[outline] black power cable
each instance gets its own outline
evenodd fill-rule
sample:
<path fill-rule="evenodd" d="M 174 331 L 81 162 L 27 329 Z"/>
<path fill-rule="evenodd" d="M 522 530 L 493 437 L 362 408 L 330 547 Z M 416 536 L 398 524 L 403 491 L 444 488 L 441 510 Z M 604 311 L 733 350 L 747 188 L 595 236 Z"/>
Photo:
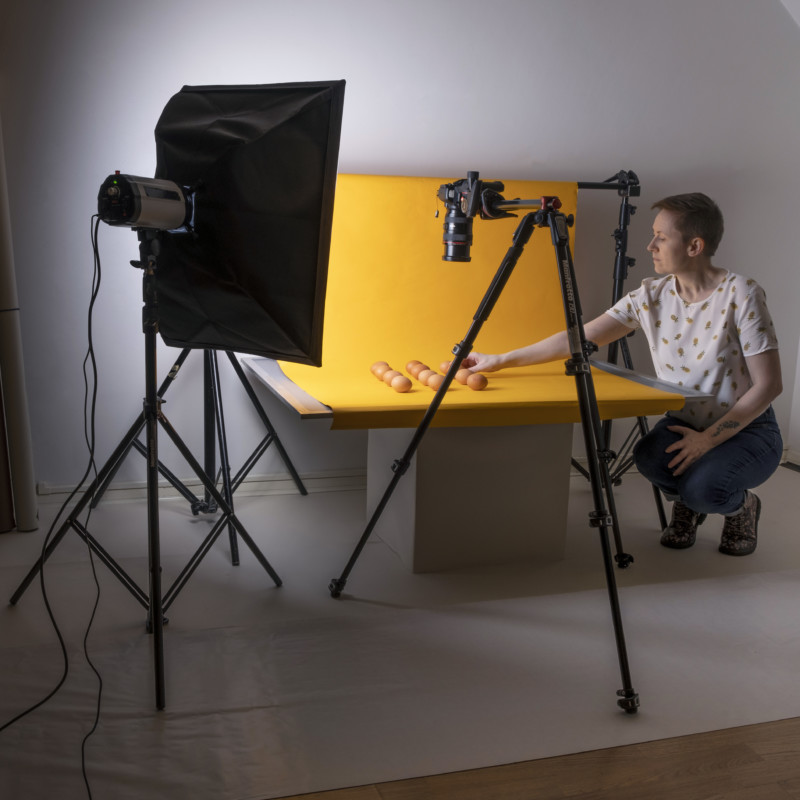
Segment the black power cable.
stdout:
<path fill-rule="evenodd" d="M 88 316 L 88 335 L 87 352 L 83 362 L 84 394 L 84 435 L 89 454 L 89 460 L 85 471 L 77 485 L 62 504 L 45 537 L 42 547 L 42 565 L 39 573 L 41 590 L 46 610 L 59 643 L 62 655 L 62 673 L 55 687 L 42 699 L 0 726 L 0 733 L 44 705 L 56 695 L 65 682 L 69 673 L 69 657 L 62 633 L 55 618 L 47 593 L 45 577 L 45 552 L 59 521 L 90 475 L 97 474 L 95 459 L 95 428 L 98 376 L 93 339 L 93 310 L 99 291 L 101 279 L 101 265 L 98 246 L 98 232 L 100 219 L 97 215 L 92 217 L 91 240 L 94 259 L 94 266 Z M 81 742 L 81 762 L 82 774 L 89 798 L 92 797 L 86 769 L 86 745 L 98 726 L 100 714 L 103 685 L 101 675 L 91 660 L 88 648 L 88 640 L 100 601 L 100 588 L 91 547 L 87 545 L 94 583 L 96 588 L 94 604 L 83 640 L 83 651 L 88 664 L 98 679 L 98 694 L 93 725 Z M 91 504 L 84 524 L 87 525 L 91 510 Z"/>

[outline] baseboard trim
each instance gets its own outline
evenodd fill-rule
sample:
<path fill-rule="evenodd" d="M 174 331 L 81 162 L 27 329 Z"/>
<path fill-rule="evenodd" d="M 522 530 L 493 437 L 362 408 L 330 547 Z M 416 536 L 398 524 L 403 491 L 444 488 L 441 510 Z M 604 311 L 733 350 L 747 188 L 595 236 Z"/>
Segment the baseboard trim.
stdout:
<path fill-rule="evenodd" d="M 366 470 L 353 469 L 306 473 L 300 476 L 303 484 L 309 494 L 326 492 L 347 491 L 360 491 L 366 489 Z M 287 474 L 273 474 L 271 475 L 252 475 L 247 477 L 236 490 L 235 496 L 258 496 L 292 494 L 297 494 L 298 490 L 291 476 Z M 104 497 L 104 502 L 125 501 L 147 498 L 147 482 L 119 482 L 110 485 Z M 56 486 L 41 482 L 37 484 L 37 493 L 42 502 L 51 503 L 63 503 L 74 490 L 75 486 Z M 159 482 L 159 498 L 180 498 L 181 494 L 167 481 L 163 480 Z M 199 479 L 193 478 L 181 481 L 191 492 L 198 495 L 203 494 L 203 485 Z"/>
<path fill-rule="evenodd" d="M 571 477 L 579 476 L 581 477 L 585 477 L 576 466 L 576 464 L 588 471 L 588 459 L 584 454 L 579 456 L 573 456 L 571 463 Z M 638 474 L 638 471 L 633 464 L 625 473 Z"/>
<path fill-rule="evenodd" d="M 367 474 L 365 469 L 310 472 L 301 475 L 302 481 L 309 493 L 345 491 L 366 491 Z M 295 483 L 288 474 L 249 475 L 235 492 L 240 496 L 261 496 L 291 494 L 298 493 Z M 147 487 L 145 482 L 124 482 L 118 481 L 110 486 L 105 496 L 108 501 L 122 501 L 146 498 Z M 74 490 L 75 486 L 53 485 L 40 481 L 37 485 L 37 495 L 42 503 L 62 503 Z M 163 479 L 159 484 L 159 498 L 177 498 L 181 496 L 175 488 Z M 782 463 L 786 465 L 800 465 L 800 452 L 785 448 Z M 195 477 L 183 481 L 187 488 L 195 494 L 202 492 L 202 483 Z M 586 468 L 588 461 L 585 455 L 573 456 L 575 462 Z M 583 477 L 573 464 L 570 475 Z M 633 467 L 629 471 L 636 474 L 637 469 Z"/>

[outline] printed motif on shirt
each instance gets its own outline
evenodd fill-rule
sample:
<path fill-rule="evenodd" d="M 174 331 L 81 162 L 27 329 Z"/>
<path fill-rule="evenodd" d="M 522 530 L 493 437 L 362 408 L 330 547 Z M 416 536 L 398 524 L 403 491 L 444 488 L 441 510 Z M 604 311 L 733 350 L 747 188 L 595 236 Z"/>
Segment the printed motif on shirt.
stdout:
<path fill-rule="evenodd" d="M 778 348 L 778 344 L 763 290 L 754 280 L 728 272 L 708 298 L 695 303 L 687 303 L 677 293 L 675 277 L 648 278 L 607 312 L 628 327 L 641 328 L 648 341 L 657 375 L 660 379 L 714 396 L 705 400 L 689 399 L 683 409 L 672 414 L 702 429 L 723 416 L 752 385 L 745 357 Z"/>

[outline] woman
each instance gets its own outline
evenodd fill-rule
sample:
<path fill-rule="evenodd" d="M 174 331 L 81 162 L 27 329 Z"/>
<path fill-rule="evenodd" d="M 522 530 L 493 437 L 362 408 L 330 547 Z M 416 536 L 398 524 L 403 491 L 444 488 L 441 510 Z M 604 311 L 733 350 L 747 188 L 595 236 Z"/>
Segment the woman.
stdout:
<path fill-rule="evenodd" d="M 632 329 L 641 328 L 647 338 L 658 378 L 711 395 L 709 400 L 688 400 L 681 411 L 671 412 L 635 445 L 634 457 L 637 468 L 674 503 L 671 520 L 660 541 L 666 547 L 682 549 L 694 545 L 698 526 L 710 512 L 725 515 L 719 551 L 729 555 L 744 556 L 756 550 L 761 501 L 750 489 L 764 482 L 778 467 L 782 454 L 782 441 L 771 403 L 783 391 L 777 339 L 761 287 L 754 281 L 711 264 L 725 227 L 718 205 L 701 192 L 667 197 L 651 206 L 659 211 L 653 223 L 653 238 L 648 246 L 658 278 L 648 278 L 608 311 L 585 325 L 586 338 L 600 347 L 628 335 Z M 474 352 L 463 361 L 471 371 L 489 372 L 501 369 L 549 362 L 570 357 L 566 331 L 505 354 L 491 355 Z"/>

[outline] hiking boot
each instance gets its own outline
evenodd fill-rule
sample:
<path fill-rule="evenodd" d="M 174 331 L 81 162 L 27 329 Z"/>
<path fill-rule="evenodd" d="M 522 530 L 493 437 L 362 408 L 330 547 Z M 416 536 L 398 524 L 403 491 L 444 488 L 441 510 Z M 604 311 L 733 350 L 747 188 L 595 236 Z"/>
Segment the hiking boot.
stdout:
<path fill-rule="evenodd" d="M 707 515 L 694 512 L 679 500 L 673 503 L 672 518 L 669 525 L 664 530 L 659 543 L 666 547 L 676 549 L 685 549 L 694 545 L 698 526 L 705 520 Z"/>
<path fill-rule="evenodd" d="M 725 517 L 719 551 L 727 555 L 742 556 L 750 554 L 757 548 L 757 528 L 761 510 L 761 500 L 753 493 L 747 490 L 743 507 L 739 513 Z"/>

